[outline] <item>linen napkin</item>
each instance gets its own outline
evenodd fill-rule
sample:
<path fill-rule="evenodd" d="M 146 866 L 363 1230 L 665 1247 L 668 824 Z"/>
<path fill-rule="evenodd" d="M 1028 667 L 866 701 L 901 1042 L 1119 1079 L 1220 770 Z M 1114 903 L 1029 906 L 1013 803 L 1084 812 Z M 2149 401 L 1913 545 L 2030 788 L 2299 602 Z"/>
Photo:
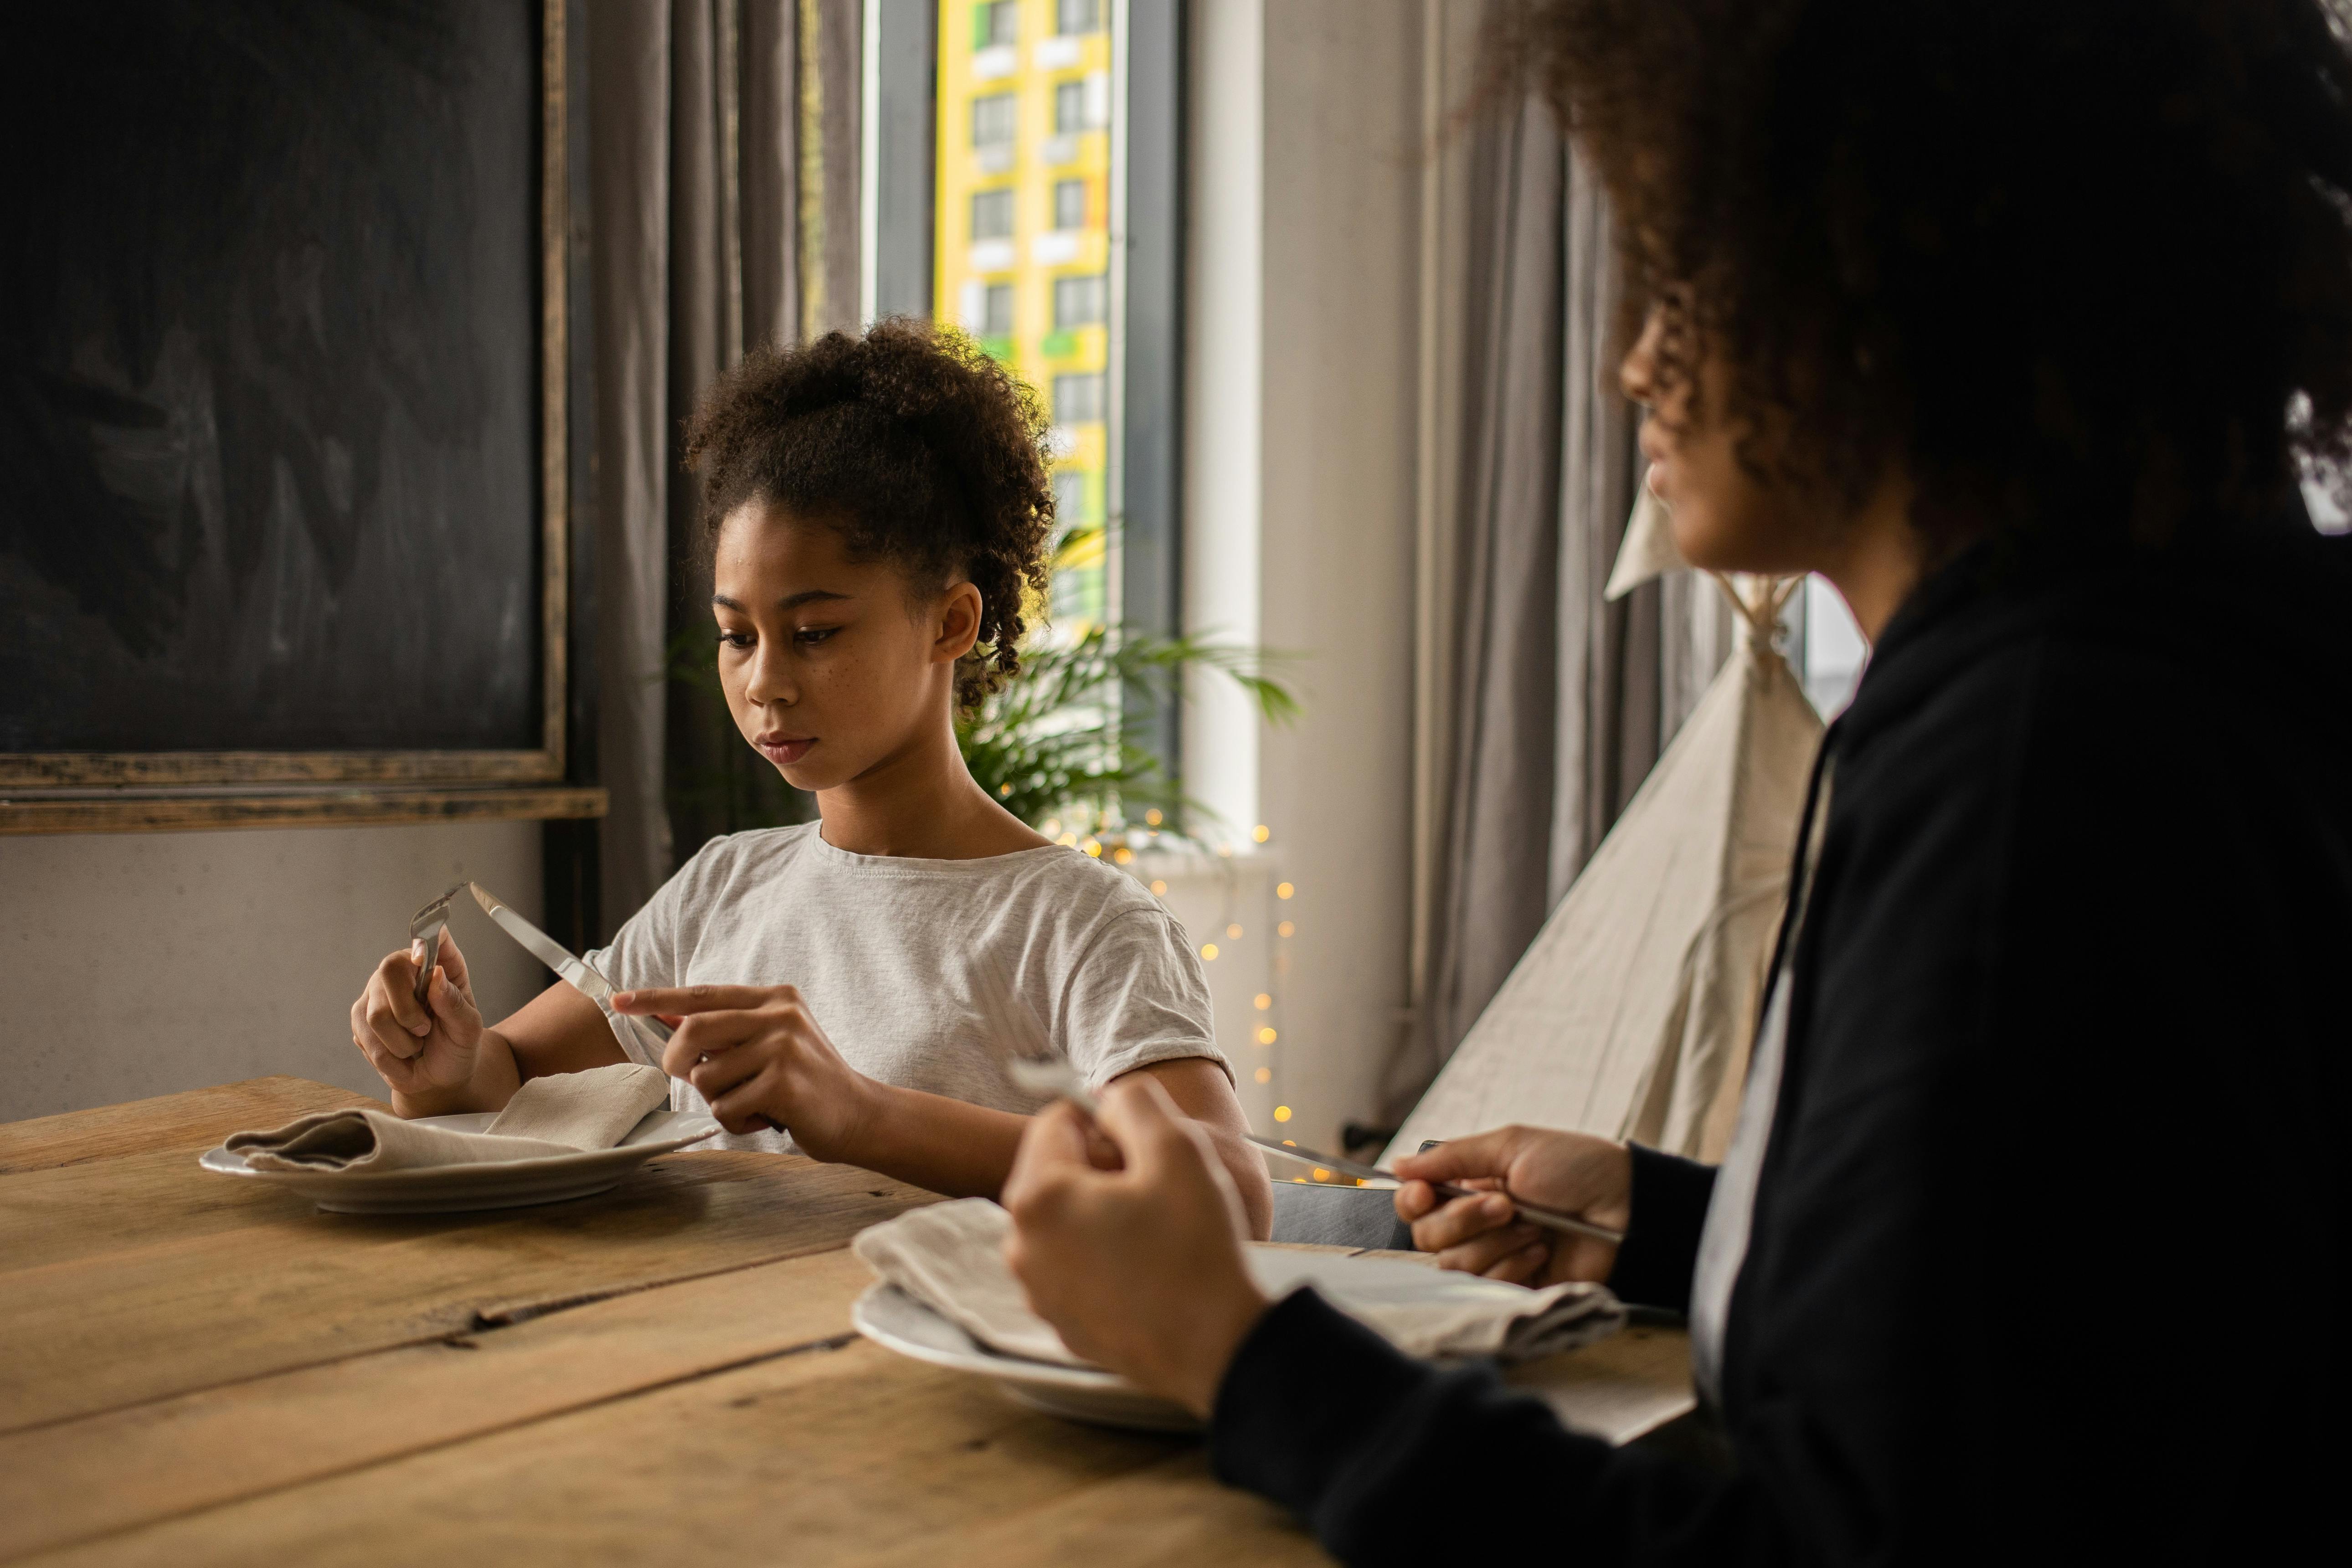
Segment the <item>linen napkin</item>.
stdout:
<path fill-rule="evenodd" d="M 659 1069 L 635 1064 L 620 1064 L 577 1073 L 551 1075 L 526 1081 L 486 1132 L 467 1132 L 402 1119 L 374 1109 L 356 1108 L 308 1114 L 276 1129 L 236 1131 L 225 1142 L 227 1150 L 242 1152 L 249 1168 L 284 1171 L 387 1172 L 546 1157 L 613 1147 L 650 1110 L 667 1102 L 667 1078 Z"/>
<path fill-rule="evenodd" d="M 659 1068 L 634 1063 L 621 1063 L 583 1071 L 547 1075 L 525 1081 L 481 1136 L 540 1139 L 575 1150 L 599 1150 L 616 1146 L 646 1114 L 667 1104 L 669 1079 Z"/>
<path fill-rule="evenodd" d="M 1315 1285 L 1331 1305 L 1363 1322 L 1409 1354 L 1424 1357 L 1491 1356 L 1507 1363 L 1548 1355 L 1605 1337 L 1622 1325 L 1624 1310 L 1602 1286 L 1577 1282 L 1533 1289 L 1434 1268 L 1407 1287 L 1384 1279 L 1350 1282 L 1328 1259 L 1273 1246 L 1247 1248 L 1251 1270 L 1261 1289 L 1278 1296 L 1303 1280 L 1310 1265 L 1322 1268 Z M 1007 1213 L 989 1199 L 970 1198 L 918 1208 L 858 1234 L 852 1250 L 878 1278 L 922 1301 L 994 1351 L 1025 1359 L 1076 1367 L 1091 1365 L 1069 1351 L 1055 1330 L 1033 1311 L 1003 1257 L 1011 1225 Z"/>

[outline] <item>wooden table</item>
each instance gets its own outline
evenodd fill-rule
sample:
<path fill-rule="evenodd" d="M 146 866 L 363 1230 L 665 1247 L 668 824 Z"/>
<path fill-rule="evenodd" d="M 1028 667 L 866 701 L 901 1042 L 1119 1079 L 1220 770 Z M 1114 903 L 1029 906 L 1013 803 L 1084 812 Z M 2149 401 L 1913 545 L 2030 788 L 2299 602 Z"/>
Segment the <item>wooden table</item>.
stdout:
<path fill-rule="evenodd" d="M 1275 1507 L 1213 1482 L 1199 1442 L 1089 1428 L 1023 1410 L 982 1381 L 908 1362 L 852 1334 L 847 1308 L 869 1278 L 845 1248 L 854 1233 L 930 1196 L 856 1169 L 772 1155 L 688 1152 L 657 1159 L 611 1194 L 571 1203 L 478 1215 L 392 1218 L 328 1215 L 281 1192 L 200 1173 L 194 1155 L 230 1131 L 361 1099 L 319 1083 L 276 1078 L 0 1127 L 0 1560 L 111 1563 L 671 1563 L 709 1555 L 811 1564 L 1323 1563 L 1314 1542 Z M 1673 1331 L 1639 1330 L 1519 1373 L 1573 1424 L 1622 1441 L 1688 1408 L 1685 1344 Z"/>

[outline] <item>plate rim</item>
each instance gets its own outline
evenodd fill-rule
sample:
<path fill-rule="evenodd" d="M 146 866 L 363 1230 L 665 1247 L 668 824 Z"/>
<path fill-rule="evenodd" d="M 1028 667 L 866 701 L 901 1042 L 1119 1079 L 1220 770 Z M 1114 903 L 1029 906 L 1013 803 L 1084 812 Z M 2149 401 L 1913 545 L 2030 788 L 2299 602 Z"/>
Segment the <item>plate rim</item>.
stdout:
<path fill-rule="evenodd" d="M 1160 1398 L 1105 1368 L 1067 1366 L 1009 1356 L 981 1344 L 965 1331 L 925 1302 L 885 1280 L 877 1279 L 852 1302 L 851 1323 L 863 1336 L 893 1352 L 927 1363 L 1002 1381 L 1034 1383 L 1092 1393 L 1116 1393 L 1148 1399 Z M 973 1352 L 947 1351 L 900 1338 L 873 1321 L 869 1302 L 892 1294 L 921 1312 L 954 1329 L 977 1347 Z"/>

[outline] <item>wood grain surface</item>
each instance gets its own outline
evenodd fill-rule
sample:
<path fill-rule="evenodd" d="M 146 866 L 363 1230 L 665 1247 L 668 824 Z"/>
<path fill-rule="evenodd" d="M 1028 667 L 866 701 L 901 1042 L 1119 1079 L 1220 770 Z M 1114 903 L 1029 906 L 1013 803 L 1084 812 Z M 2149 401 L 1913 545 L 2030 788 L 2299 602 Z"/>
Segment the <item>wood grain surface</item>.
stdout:
<path fill-rule="evenodd" d="M 275 1078 L 0 1129 L 0 1561 L 85 1563 L 671 1563 L 716 1554 L 817 1564 L 1323 1563 L 1317 1545 L 1279 1510 L 1214 1484 L 1198 1442 L 1089 1427 L 1026 1410 L 983 1381 L 907 1361 L 852 1334 L 848 1309 L 870 1278 L 845 1248 L 855 1231 L 930 1196 L 857 1170 L 789 1157 L 727 1152 L 663 1156 L 609 1194 L 530 1209 L 402 1218 L 327 1215 L 282 1193 L 198 1171 L 193 1156 L 227 1131 L 357 1100 L 328 1086 Z M 1640 1330 L 1513 1373 L 1578 1426 L 1622 1440 L 1688 1407 L 1686 1352 L 1676 1331 Z"/>
<path fill-rule="evenodd" d="M 0 1174 L 47 1168 L 88 1160 L 171 1148 L 201 1151 L 217 1144 L 227 1133 L 244 1128 L 277 1125 L 310 1110 L 382 1103 L 347 1090 L 290 1076 L 273 1076 L 131 1102 L 0 1124 Z"/>
<path fill-rule="evenodd" d="M 290 1194 L 199 1171 L 184 1152 L 125 1157 L 107 1163 L 108 1191 L 52 1221 L 56 1172 L 0 1178 L 0 1337 L 11 1352 L 0 1368 L 0 1432 L 456 1333 L 541 1308 L 842 1247 L 856 1232 L 929 1196 L 854 1168 L 760 1153 L 688 1152 L 657 1158 L 609 1193 L 574 1202 L 475 1215 L 403 1216 L 327 1215 Z M 125 1245 L 110 1248 L 101 1224 L 120 1230 Z"/>

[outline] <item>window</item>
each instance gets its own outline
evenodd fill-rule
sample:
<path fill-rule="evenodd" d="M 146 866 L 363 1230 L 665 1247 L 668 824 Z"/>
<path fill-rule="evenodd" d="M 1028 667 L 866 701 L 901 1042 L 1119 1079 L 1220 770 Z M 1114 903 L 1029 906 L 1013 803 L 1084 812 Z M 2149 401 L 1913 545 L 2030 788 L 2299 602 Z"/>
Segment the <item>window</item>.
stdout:
<path fill-rule="evenodd" d="M 876 292 L 877 311 L 929 310 L 961 321 L 986 352 L 1037 393 L 1056 423 L 1054 481 L 1064 527 L 1090 526 L 1094 536 L 1055 561 L 1052 637 L 1082 637 L 1116 606 L 1121 622 L 1163 635 L 1177 629 L 1176 516 L 1181 377 L 1177 362 L 1179 197 L 1177 128 L 1183 7 L 1168 0 L 1023 0 L 1006 7 L 983 0 L 893 1 L 867 11 L 878 18 L 877 275 L 904 266 L 919 286 Z M 1165 756 L 1175 755 L 1175 712 L 1139 697 L 1130 718 Z M 891 205 L 893 170 L 928 183 L 922 203 Z M 910 125 L 929 142 L 898 154 Z M 1127 235 L 1115 255 L 1109 236 L 1116 222 Z"/>
<path fill-rule="evenodd" d="M 1013 237 L 1014 226 L 1014 192 L 1008 187 L 973 193 L 971 205 L 971 238 L 974 240 L 1008 239 Z"/>
<path fill-rule="evenodd" d="M 1106 417 L 1105 377 L 1101 372 L 1058 374 L 1053 378 L 1052 416 L 1055 424 L 1066 426 L 1100 422 Z"/>
<path fill-rule="evenodd" d="M 1098 274 L 1090 276 L 1066 276 L 1055 279 L 1053 293 L 1054 325 L 1056 331 L 1085 325 L 1102 323 L 1106 319 L 1108 299 L 1107 278 Z"/>
<path fill-rule="evenodd" d="M 1017 99 L 1015 94 L 1008 92 L 976 98 L 971 101 L 971 140 L 974 149 L 1010 148 L 1016 141 L 1017 124 Z"/>
<path fill-rule="evenodd" d="M 976 326 L 978 335 L 983 338 L 1011 338 L 1014 331 L 1014 287 L 1009 283 L 993 283 L 985 286 L 982 297 L 982 308 Z"/>

